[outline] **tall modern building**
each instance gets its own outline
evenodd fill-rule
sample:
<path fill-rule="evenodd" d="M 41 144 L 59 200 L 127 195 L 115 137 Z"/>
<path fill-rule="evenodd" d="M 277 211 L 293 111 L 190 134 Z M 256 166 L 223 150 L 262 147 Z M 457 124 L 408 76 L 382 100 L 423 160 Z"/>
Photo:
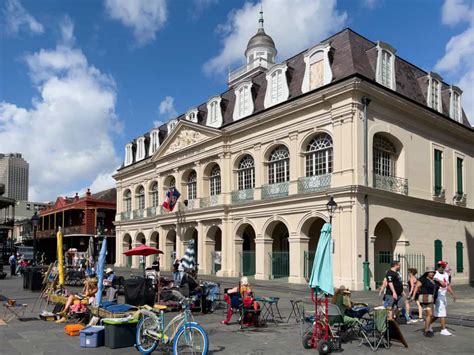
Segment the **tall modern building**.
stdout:
<path fill-rule="evenodd" d="M 0 154 L 0 183 L 5 184 L 5 196 L 20 201 L 28 201 L 29 172 L 29 163 L 24 159 L 20 153 Z"/>
<path fill-rule="evenodd" d="M 304 282 L 309 276 L 322 227 L 326 222 L 332 224 L 334 282 L 355 289 L 378 286 L 393 259 L 401 259 L 404 270 L 415 266 L 420 272 L 442 259 L 451 263 L 454 283 L 467 283 L 474 278 L 473 238 L 474 234 L 474 132 L 462 108 L 462 89 L 446 82 L 436 73 L 424 70 L 397 55 L 395 48 L 382 41 L 374 42 L 351 30 L 346 29 L 283 61 L 276 60 L 277 45 L 265 31 L 262 18 L 259 29 L 243 49 L 245 64 L 229 73 L 227 91 L 213 95 L 167 123 L 131 140 L 125 147 L 124 163 L 115 176 L 117 183 L 117 213 L 116 227 L 117 265 L 139 267 L 138 258 L 129 260 L 121 253 L 144 241 L 163 250 L 162 267 L 169 270 L 173 254 L 182 257 L 189 241 L 193 238 L 200 272 L 228 276 L 248 275 L 260 279 L 284 278 L 295 283 Z M 171 187 L 182 193 L 172 214 L 164 211 L 161 205 Z M 338 206 L 333 210 L 327 209 L 331 196 Z"/>

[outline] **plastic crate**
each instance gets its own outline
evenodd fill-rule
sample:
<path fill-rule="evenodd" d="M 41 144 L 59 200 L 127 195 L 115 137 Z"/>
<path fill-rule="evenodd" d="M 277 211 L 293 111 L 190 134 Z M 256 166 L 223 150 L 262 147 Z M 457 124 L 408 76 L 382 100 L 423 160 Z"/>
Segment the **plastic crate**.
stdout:
<path fill-rule="evenodd" d="M 104 320 L 105 330 L 105 346 L 113 349 L 117 348 L 130 347 L 134 347 L 136 340 L 136 329 L 138 321 L 136 320 L 132 320 L 125 323 L 121 323 L 111 324 Z"/>
<path fill-rule="evenodd" d="M 99 347 L 104 345 L 104 326 L 88 326 L 80 331 L 80 346 L 87 348 L 94 348 Z"/>

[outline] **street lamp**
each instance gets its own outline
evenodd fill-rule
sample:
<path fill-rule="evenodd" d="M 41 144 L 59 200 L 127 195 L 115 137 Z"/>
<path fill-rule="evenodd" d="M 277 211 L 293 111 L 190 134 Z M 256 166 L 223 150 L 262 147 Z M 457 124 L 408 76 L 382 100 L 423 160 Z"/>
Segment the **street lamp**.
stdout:
<path fill-rule="evenodd" d="M 335 211 L 337 207 L 337 203 L 334 200 L 333 196 L 331 196 L 330 199 L 326 205 L 328 213 L 329 213 L 330 221 L 329 223 L 332 224 L 332 218 Z"/>
<path fill-rule="evenodd" d="M 106 215 L 104 211 L 98 211 L 97 214 L 97 233 L 98 235 L 102 235 L 104 231 L 105 221 L 105 219 Z"/>
<path fill-rule="evenodd" d="M 33 216 L 32 215 L 31 221 L 33 228 L 33 265 L 36 266 L 37 260 L 37 235 L 36 237 L 37 227 L 40 219 L 36 211 L 35 212 Z"/>

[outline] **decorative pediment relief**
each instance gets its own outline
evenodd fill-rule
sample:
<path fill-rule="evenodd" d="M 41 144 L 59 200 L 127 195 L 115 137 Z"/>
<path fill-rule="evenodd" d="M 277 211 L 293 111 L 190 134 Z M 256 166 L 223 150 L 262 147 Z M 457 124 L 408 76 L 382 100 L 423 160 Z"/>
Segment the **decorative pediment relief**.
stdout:
<path fill-rule="evenodd" d="M 180 131 L 170 144 L 165 154 L 171 153 L 185 148 L 200 142 L 210 137 L 205 136 L 200 132 L 192 130 L 187 128 L 180 129 Z"/>

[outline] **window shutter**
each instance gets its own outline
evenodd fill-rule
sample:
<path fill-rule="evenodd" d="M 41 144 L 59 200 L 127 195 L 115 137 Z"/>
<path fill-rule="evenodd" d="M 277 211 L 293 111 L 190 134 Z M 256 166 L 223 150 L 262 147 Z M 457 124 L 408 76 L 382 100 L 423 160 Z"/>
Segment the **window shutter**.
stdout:
<path fill-rule="evenodd" d="M 440 240 L 435 240 L 434 243 L 434 247 L 435 263 L 435 267 L 436 267 L 438 262 L 442 260 L 442 241 Z"/>
<path fill-rule="evenodd" d="M 458 273 L 462 273 L 464 268 L 463 267 L 463 243 L 461 242 L 457 242 L 456 245 L 456 269 Z"/>
<path fill-rule="evenodd" d="M 434 170 L 435 176 L 435 193 L 438 194 L 441 192 L 442 186 L 442 152 L 438 150 L 434 150 L 434 158 L 435 172 Z"/>
<path fill-rule="evenodd" d="M 457 193 L 461 195 L 463 194 L 463 159 L 459 158 L 457 158 Z"/>

